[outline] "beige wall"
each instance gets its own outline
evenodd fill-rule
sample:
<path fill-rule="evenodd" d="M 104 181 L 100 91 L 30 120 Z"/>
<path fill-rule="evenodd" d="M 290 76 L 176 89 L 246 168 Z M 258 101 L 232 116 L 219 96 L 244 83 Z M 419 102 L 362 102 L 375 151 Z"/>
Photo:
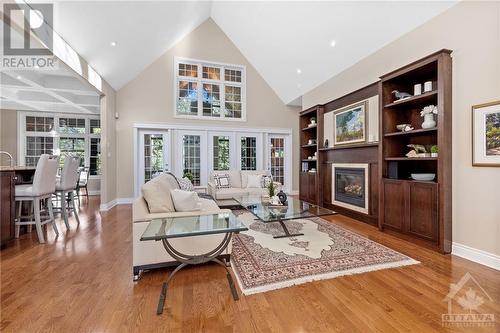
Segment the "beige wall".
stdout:
<path fill-rule="evenodd" d="M 500 255 L 500 168 L 489 168 L 471 167 L 471 105 L 500 100 L 500 2 L 461 2 L 425 24 L 388 45 L 303 96 L 304 108 L 331 100 L 367 85 L 377 80 L 379 76 L 443 48 L 452 49 L 453 65 L 453 241 L 492 253 Z"/>
<path fill-rule="evenodd" d="M 116 104 L 120 117 L 116 124 L 117 136 L 117 197 L 122 198 L 133 197 L 133 123 L 140 122 L 178 123 L 217 126 L 238 127 L 289 128 L 293 129 L 293 163 L 291 167 L 294 172 L 293 177 L 293 190 L 298 189 L 298 178 L 297 167 L 299 163 L 298 158 L 298 108 L 286 106 L 246 59 L 213 21 L 209 19 L 197 28 L 176 45 L 151 64 L 133 80 L 117 92 Z M 188 120 L 174 118 L 173 73 L 175 56 L 191 58 L 224 63 L 241 64 L 246 66 L 247 84 L 246 90 L 247 98 L 247 122 L 241 122 Z"/>
<path fill-rule="evenodd" d="M 6 151 L 13 155 L 15 165 L 16 164 L 17 166 L 17 111 L 13 110 L 0 109 L 0 151 Z M 10 163 L 9 158 L 5 155 L 0 156 L 0 165 L 7 165 Z"/>
<path fill-rule="evenodd" d="M 104 95 L 101 99 L 100 107 L 101 125 L 102 130 L 101 137 L 101 159 L 102 163 L 101 168 L 101 182 L 100 186 L 101 190 L 101 203 L 106 204 L 112 202 L 116 197 L 116 177 L 117 173 L 116 158 L 116 140 L 115 101 L 116 93 L 107 82 L 103 81 L 103 91 Z"/>

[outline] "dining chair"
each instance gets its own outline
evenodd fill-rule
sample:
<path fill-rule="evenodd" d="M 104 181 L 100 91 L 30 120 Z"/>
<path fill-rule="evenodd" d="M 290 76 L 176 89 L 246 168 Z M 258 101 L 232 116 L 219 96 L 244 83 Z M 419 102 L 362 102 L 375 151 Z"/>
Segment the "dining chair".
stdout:
<path fill-rule="evenodd" d="M 85 194 L 88 204 L 88 196 L 89 198 L 88 189 L 88 184 L 89 176 L 90 172 L 88 167 L 86 167 L 81 170 L 76 190 L 77 193 L 79 206 L 80 206 L 80 201 L 81 189 L 85 189 Z"/>
<path fill-rule="evenodd" d="M 45 243 L 42 226 L 51 222 L 55 233 L 59 234 L 55 222 L 51 197 L 55 190 L 56 184 L 56 178 L 59 161 L 57 156 L 43 154 L 38 161 L 32 184 L 15 185 L 15 201 L 19 202 L 18 211 L 18 215 L 15 221 L 15 237 L 19 238 L 20 226 L 25 225 L 30 226 L 34 224 L 36 228 L 38 239 L 40 243 Z M 33 216 L 34 220 L 22 221 L 21 211 L 24 202 L 31 202 L 33 207 Z M 41 204 L 43 200 L 47 200 L 48 214 L 48 219 L 41 220 Z"/>
<path fill-rule="evenodd" d="M 68 218 L 69 213 L 73 212 L 78 224 L 80 223 L 77 209 L 75 209 L 75 197 L 74 193 L 75 189 L 75 185 L 78 181 L 79 173 L 80 158 L 72 156 L 65 156 L 64 165 L 61 173 L 61 177 L 56 181 L 55 196 L 60 198 L 60 206 L 62 215 L 67 229 L 70 229 Z M 69 200 L 67 199 L 69 195 Z"/>

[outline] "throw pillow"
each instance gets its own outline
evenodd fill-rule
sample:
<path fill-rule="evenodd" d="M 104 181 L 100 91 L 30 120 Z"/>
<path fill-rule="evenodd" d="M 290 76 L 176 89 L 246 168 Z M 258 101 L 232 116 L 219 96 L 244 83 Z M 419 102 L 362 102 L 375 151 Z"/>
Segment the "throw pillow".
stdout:
<path fill-rule="evenodd" d="M 184 177 L 185 178 L 177 178 L 177 180 L 179 184 L 181 190 L 188 191 L 194 191 L 194 187 L 190 180 L 188 178 Z"/>
<path fill-rule="evenodd" d="M 196 192 L 179 190 L 180 189 L 175 189 L 170 192 L 171 194 L 172 200 L 174 204 L 176 212 L 184 212 L 197 211 L 201 209 L 201 205 L 200 200 Z"/>
<path fill-rule="evenodd" d="M 175 208 L 171 196 L 170 191 L 174 189 L 178 189 L 177 181 L 173 175 L 165 173 L 149 181 L 142 186 L 142 193 L 144 198 L 147 203 L 148 207 L 150 213 L 164 213 L 175 212 Z"/>
<path fill-rule="evenodd" d="M 272 176 L 267 176 L 267 175 L 262 177 L 262 182 L 261 187 L 263 188 L 267 188 L 271 182 L 273 182 Z"/>
<path fill-rule="evenodd" d="M 230 178 L 229 174 L 215 174 L 213 177 L 217 189 L 227 188 L 231 188 Z"/>
<path fill-rule="evenodd" d="M 259 188 L 261 187 L 261 183 L 262 175 L 248 175 L 247 180 L 247 188 Z"/>

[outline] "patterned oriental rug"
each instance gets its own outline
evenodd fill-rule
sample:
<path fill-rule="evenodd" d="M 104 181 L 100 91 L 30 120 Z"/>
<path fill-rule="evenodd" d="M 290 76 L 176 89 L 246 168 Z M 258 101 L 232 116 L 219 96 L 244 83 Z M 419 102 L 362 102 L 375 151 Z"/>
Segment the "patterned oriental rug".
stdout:
<path fill-rule="evenodd" d="M 318 217 L 289 221 L 285 222 L 291 233 L 303 233 L 303 236 L 274 239 L 273 235 L 282 235 L 283 231 L 279 223 L 265 223 L 255 220 L 254 216 L 246 211 L 233 211 L 250 230 L 233 236 L 231 261 L 238 282 L 243 294 L 248 295 L 283 288 L 308 282 L 367 272 L 416 264 L 420 263 L 409 257 Z"/>

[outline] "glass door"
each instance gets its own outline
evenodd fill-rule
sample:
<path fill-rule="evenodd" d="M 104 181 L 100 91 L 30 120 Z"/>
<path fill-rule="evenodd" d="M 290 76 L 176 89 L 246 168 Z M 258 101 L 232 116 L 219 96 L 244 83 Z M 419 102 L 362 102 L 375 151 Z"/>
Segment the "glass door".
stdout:
<path fill-rule="evenodd" d="M 273 180 L 282 184 L 284 189 L 287 190 L 289 189 L 288 163 L 287 148 L 287 137 L 283 135 L 276 135 L 270 134 L 268 138 L 268 168 L 273 176 Z"/>
<path fill-rule="evenodd" d="M 209 153 L 209 167 L 211 171 L 218 171 L 231 170 L 235 168 L 234 161 L 235 163 L 234 152 L 235 150 L 234 133 L 230 132 L 209 132 Z"/>
<path fill-rule="evenodd" d="M 148 181 L 165 172 L 170 170 L 170 135 L 169 131 L 165 130 L 149 131 L 151 130 L 141 130 L 139 138 L 139 182 L 141 186 Z"/>
<path fill-rule="evenodd" d="M 262 162 L 263 158 L 262 147 L 262 134 L 258 133 L 239 133 L 236 138 L 237 148 L 237 166 L 236 166 L 238 170 L 263 170 Z"/>

